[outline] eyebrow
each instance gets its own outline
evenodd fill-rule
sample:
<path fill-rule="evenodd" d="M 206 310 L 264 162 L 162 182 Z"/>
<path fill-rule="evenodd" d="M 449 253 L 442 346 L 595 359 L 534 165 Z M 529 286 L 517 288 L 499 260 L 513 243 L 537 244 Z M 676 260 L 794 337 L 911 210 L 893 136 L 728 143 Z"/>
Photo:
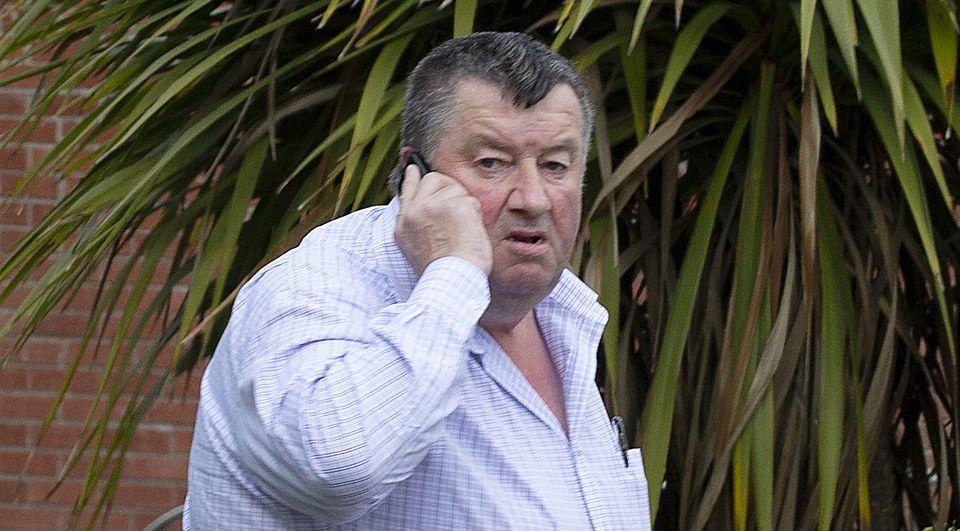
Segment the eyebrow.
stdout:
<path fill-rule="evenodd" d="M 508 152 L 512 151 L 511 146 L 490 135 L 479 133 L 472 139 L 471 143 L 477 146 Z M 544 151 L 544 153 L 549 153 L 561 151 L 565 151 L 575 155 L 581 150 L 577 138 L 569 137 L 563 139 L 559 142 L 548 147 Z"/>
<path fill-rule="evenodd" d="M 489 148 L 502 151 L 510 151 L 510 146 L 503 142 L 491 136 L 480 133 L 474 136 L 471 140 L 471 144 L 480 147 Z"/>

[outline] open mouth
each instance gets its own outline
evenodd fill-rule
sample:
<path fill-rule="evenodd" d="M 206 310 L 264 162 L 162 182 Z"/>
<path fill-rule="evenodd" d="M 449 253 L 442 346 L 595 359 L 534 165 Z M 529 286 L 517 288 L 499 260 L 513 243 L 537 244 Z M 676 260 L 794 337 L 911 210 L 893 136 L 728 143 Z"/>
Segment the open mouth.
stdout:
<path fill-rule="evenodd" d="M 543 236 L 539 234 L 533 233 L 511 233 L 506 240 L 513 241 L 530 244 L 535 244 L 543 242 L 544 240 Z"/>

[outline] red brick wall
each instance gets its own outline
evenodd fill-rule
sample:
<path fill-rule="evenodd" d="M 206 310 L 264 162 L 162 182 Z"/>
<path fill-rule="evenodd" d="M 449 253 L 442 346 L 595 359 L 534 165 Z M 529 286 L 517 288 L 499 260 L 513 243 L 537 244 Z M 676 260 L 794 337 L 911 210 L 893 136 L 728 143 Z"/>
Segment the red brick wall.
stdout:
<path fill-rule="evenodd" d="M 104 355 L 93 353 L 86 356 L 46 437 L 41 442 L 28 468 L 24 468 L 35 445 L 43 420 L 77 351 L 97 284 L 89 282 L 69 308 L 52 314 L 29 343 L 0 369 L 0 530 L 67 529 L 72 506 L 81 487 L 85 466 L 78 467 L 57 491 L 48 497 L 48 492 L 77 442 L 101 372 Z M 181 503 L 185 492 L 186 466 L 197 402 L 199 371 L 190 379 L 179 378 L 142 423 L 128 451 L 115 502 L 106 523 L 106 529 L 139 529 L 167 510 Z M 43 217 L 69 188 L 71 180 L 46 180 L 16 198 L 8 197 L 24 170 L 40 158 L 77 121 L 77 115 L 64 114 L 47 118 L 21 148 L 0 151 L 0 255 L 5 261 L 14 242 Z M 24 82 L 12 87 L 0 87 L 0 134 L 9 130 L 25 111 L 32 93 L 31 83 Z M 27 290 L 20 290 L 0 308 L 0 323 L 5 322 L 15 304 L 22 299 Z M 5 352 L 13 342 L 9 337 L 0 341 L 0 353 Z"/>

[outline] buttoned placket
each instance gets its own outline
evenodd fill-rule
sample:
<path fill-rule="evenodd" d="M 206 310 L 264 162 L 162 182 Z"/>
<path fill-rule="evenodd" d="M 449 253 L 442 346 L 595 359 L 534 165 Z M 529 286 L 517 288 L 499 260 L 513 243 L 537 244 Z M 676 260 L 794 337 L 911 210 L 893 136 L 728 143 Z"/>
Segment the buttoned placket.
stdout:
<path fill-rule="evenodd" d="M 568 418 L 569 436 L 540 395 L 536 392 L 509 357 L 489 334 L 479 326 L 466 345 L 469 354 L 500 387 L 532 414 L 549 427 L 556 436 L 563 439 L 573 469 L 577 477 L 577 483 L 588 521 L 593 529 L 610 529 L 600 485 L 593 476 L 590 464 L 582 447 L 582 437 L 577 436 L 582 426 L 579 418 L 580 408 L 568 408 L 567 413 L 576 413 Z M 577 395 L 582 392 L 584 366 L 575 357 L 567 362 L 562 377 L 566 404 L 577 404 L 581 399 Z M 571 345 L 564 345 L 568 352 L 577 350 Z M 495 350 L 497 355 L 491 355 L 490 350 Z"/>

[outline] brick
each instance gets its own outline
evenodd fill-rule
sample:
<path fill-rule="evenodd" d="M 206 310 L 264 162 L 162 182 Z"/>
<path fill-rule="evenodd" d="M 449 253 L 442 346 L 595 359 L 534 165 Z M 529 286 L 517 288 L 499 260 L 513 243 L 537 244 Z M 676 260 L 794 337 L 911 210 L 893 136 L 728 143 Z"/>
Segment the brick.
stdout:
<path fill-rule="evenodd" d="M 102 513 L 92 528 L 116 531 L 140 531 L 144 528 L 138 528 L 134 527 L 134 515 L 133 511 L 114 507 L 107 512 Z M 93 511 L 93 505 L 91 507 L 82 512 L 78 520 L 79 524 L 75 527 L 79 529 L 84 527 L 88 521 Z"/>
<path fill-rule="evenodd" d="M 22 484 L 19 479 L 6 477 L 0 478 L 0 503 L 4 503 L 17 502 L 22 500 L 24 496 L 25 484 Z"/>
<path fill-rule="evenodd" d="M 0 253 L 10 253 L 21 239 L 28 231 L 27 227 L 17 226 L 4 226 L 0 228 Z"/>
<path fill-rule="evenodd" d="M 87 312 L 93 307 L 96 300 L 97 300 L 98 282 L 92 281 L 88 281 L 83 283 L 64 310 L 72 312 Z M 124 310 L 124 305 L 122 299 L 117 309 L 120 311 Z M 109 290 L 109 286 L 105 286 L 105 292 Z M 129 291 L 126 287 L 122 291 Z"/>
<path fill-rule="evenodd" d="M 58 182 L 54 179 L 40 177 L 36 177 L 26 184 L 18 196 L 22 198 L 56 200 L 60 195 Z M 11 194 L 18 185 L 22 176 L 22 168 L 15 172 L 8 170 L 4 171 L 0 163 L 0 193 L 7 195 Z"/>
<path fill-rule="evenodd" d="M 85 314 L 76 313 L 58 312 L 55 311 L 50 314 L 37 325 L 36 332 L 42 335 L 54 337 L 82 337 L 86 329 L 89 316 Z"/>
<path fill-rule="evenodd" d="M 4 88 L 10 87 L 34 89 L 39 83 L 42 77 L 38 74 L 33 75 L 8 84 Z M 30 70 L 35 67 L 33 66 L 22 64 L 9 66 L 3 70 L 3 78 L 11 77 L 22 74 Z"/>
<path fill-rule="evenodd" d="M 3 308 L 12 310 L 24 301 L 31 290 L 34 286 L 34 282 L 27 280 L 14 289 L 3 303 Z M 10 342 L 11 346 L 14 343 Z"/>
<path fill-rule="evenodd" d="M 18 141 L 23 141 L 53 143 L 58 139 L 58 122 L 53 119 L 45 118 L 35 125 L 28 124 L 21 127 L 17 135 L 14 139 Z M 14 118 L 0 118 L 0 135 L 13 130 L 19 126 L 21 120 Z M 29 131 L 29 136 L 25 137 L 23 135 Z"/>
<path fill-rule="evenodd" d="M 8 199 L 4 197 L 0 199 L 0 224 L 5 225 L 21 225 L 26 226 L 31 224 L 30 215 L 30 205 L 27 200 L 19 198 Z"/>
<path fill-rule="evenodd" d="M 47 62 L 55 59 L 55 53 L 59 47 L 51 47 L 50 49 L 38 50 L 32 55 L 31 60 L 39 63 L 43 62 Z M 59 56 L 62 57 L 69 57 L 77 53 L 83 42 L 82 40 L 77 40 L 72 42 L 65 49 L 61 50 Z"/>
<path fill-rule="evenodd" d="M 90 395 L 80 395 L 69 393 L 64 400 L 59 413 L 60 418 L 70 421 L 82 421 L 86 419 L 94 403 L 94 397 Z M 130 400 L 122 396 L 112 406 L 112 414 L 118 416 L 122 412 Z M 99 418 L 108 406 L 107 399 L 109 398 L 105 395 L 97 404 L 94 414 L 94 418 Z"/>
<path fill-rule="evenodd" d="M 35 478 L 31 478 L 27 483 L 25 496 L 27 501 L 40 502 L 54 504 L 72 504 L 77 498 L 81 492 L 82 488 L 82 481 L 76 480 L 66 479 L 58 485 L 55 479 Z"/>
<path fill-rule="evenodd" d="M 67 376 L 68 371 L 67 367 L 59 368 L 31 367 L 28 372 L 28 388 L 32 390 L 58 392 Z M 101 372 L 88 367 L 79 367 L 74 374 L 68 390 L 73 393 L 94 393 L 98 389 Z"/>
<path fill-rule="evenodd" d="M 176 448 L 174 439 L 175 435 L 174 431 L 168 428 L 153 427 L 149 425 L 141 424 L 136 431 L 130 442 L 129 451 L 134 452 L 147 452 L 158 454 L 181 451 Z"/>
<path fill-rule="evenodd" d="M 58 307 L 38 329 L 36 336 L 10 357 L 6 367 L 0 369 L 0 480 L 18 476 L 40 430 L 40 420 L 45 416 L 73 358 L 79 353 L 80 335 L 85 330 L 97 278 L 92 280 L 65 311 Z M 185 478 L 202 364 L 192 378 L 179 377 L 164 393 L 151 416 L 146 417 L 131 441 L 116 502 L 102 528 L 139 530 L 167 510 L 183 502 Z M 98 385 L 107 347 L 91 345 L 81 364 L 63 406 L 37 450 L 24 484 L 24 493 L 16 503 L 0 494 L 0 529 L 66 529 L 71 522 L 70 511 L 82 480 L 85 464 L 80 462 L 63 488 L 46 500 L 58 466 L 62 466 L 81 437 L 81 428 Z M 27 228 L 40 221 L 81 177 L 79 172 L 59 178 L 37 178 L 0 212 L 0 250 L 6 249 Z M 0 197 L 11 192 L 26 168 L 48 154 L 53 143 L 83 118 L 80 105 L 65 106 L 70 97 L 56 99 L 57 112 L 43 119 L 19 152 L 0 152 L 8 158 L 0 160 Z M 0 134 L 11 129 L 27 109 L 32 92 L 24 81 L 21 88 L 0 88 Z M 0 309 L 0 322 L 25 297 L 34 281 L 29 280 L 12 294 Z M 159 284 L 169 274 L 170 260 L 166 257 L 151 281 Z M 146 339 L 135 344 L 136 358 L 151 344 Z M 0 341 L 0 353 L 8 351 L 13 341 L 10 336 Z M 113 411 L 116 419 L 129 400 L 123 398 Z M 125 257 L 137 256 L 136 245 L 127 245 Z M 157 381 L 163 371 L 156 369 L 149 376 L 149 384 Z M 78 522 L 85 524 L 92 508 L 83 511 Z M 58 248 L 55 258 L 69 251 L 69 243 Z M 170 362 L 169 348 L 158 361 L 162 364 Z M 159 286 L 153 286 L 147 297 L 151 301 Z M 136 236 L 135 241 L 142 241 L 147 225 Z M 42 265 L 41 272 L 50 268 L 53 258 Z M 175 296 L 181 301 L 186 291 L 180 288 Z M 105 435 L 108 439 L 114 434 L 115 422 Z M 82 86 L 90 86 L 98 80 L 89 79 Z M 9 491 L 8 485 L 0 483 L 0 491 Z M 116 319 L 107 328 L 115 329 Z"/>
<path fill-rule="evenodd" d="M 83 121 L 80 116 L 59 116 L 53 119 L 55 123 L 55 137 L 57 140 L 61 139 L 67 135 Z"/>
<path fill-rule="evenodd" d="M 182 489 L 126 482 L 122 482 L 116 493 L 115 503 L 128 507 L 156 508 L 166 510 L 182 503 Z"/>
<path fill-rule="evenodd" d="M 15 424 L 12 420 L 0 419 L 0 446 L 23 446 L 27 444 L 27 434 L 28 430 L 26 424 Z"/>
<path fill-rule="evenodd" d="M 32 459 L 30 455 L 31 451 L 27 449 L 0 449 L 0 474 L 18 475 L 22 473 L 31 476 L 47 476 L 54 477 L 58 471 L 59 455 L 55 452 L 39 450 L 33 453 Z"/>
<path fill-rule="evenodd" d="M 193 428 L 185 429 L 181 428 L 176 430 L 173 436 L 174 442 L 173 447 L 174 451 L 181 452 L 189 452 L 192 446 L 193 434 Z"/>
<path fill-rule="evenodd" d="M 24 361 L 33 364 L 44 364 L 48 365 L 61 363 L 64 359 L 63 341 L 35 336 L 26 342 L 22 348 L 12 356 L 12 360 Z M 0 340 L 0 352 L 7 352 L 15 342 L 11 339 Z"/>
<path fill-rule="evenodd" d="M 11 419 L 41 419 L 45 417 L 52 404 L 52 396 L 48 396 L 32 394 L 10 393 L 4 392 L 2 397 L 0 397 L 0 418 Z"/>
<path fill-rule="evenodd" d="M 29 96 L 27 92 L 18 92 L 7 90 L 0 90 L 0 115 L 19 117 L 26 113 L 28 108 Z M 5 133 L 1 129 L 0 134 Z"/>
<path fill-rule="evenodd" d="M 35 531 L 48 531 L 54 529 L 65 529 L 67 522 L 66 512 L 50 510 L 45 505 L 0 504 L 0 530 Z"/>
<path fill-rule="evenodd" d="M 133 513 L 133 529 L 140 530 L 145 529 L 147 526 L 166 512 L 166 510 L 152 510 L 150 511 L 139 511 Z M 176 519 L 171 525 L 170 529 L 179 529 L 182 522 L 180 519 Z"/>
<path fill-rule="evenodd" d="M 84 109 L 85 105 L 89 106 L 83 94 L 76 91 L 69 96 L 62 94 L 54 98 L 48 115 L 52 116 L 52 119 L 59 120 L 63 119 L 70 120 L 74 125 L 80 121 L 85 114 Z"/>
<path fill-rule="evenodd" d="M 27 153 L 25 149 L 19 149 L 12 147 L 7 147 L 0 150 L 0 169 L 15 170 L 21 171 L 27 169 Z"/>
<path fill-rule="evenodd" d="M 181 403 L 156 403 L 146 415 L 144 419 L 146 422 L 161 423 L 184 426 L 193 426 L 195 421 L 198 401 L 194 399 L 188 399 Z"/>
<path fill-rule="evenodd" d="M 51 151 L 51 146 L 48 144 L 41 144 L 29 143 L 25 145 L 27 167 L 33 167 L 42 161 Z"/>
<path fill-rule="evenodd" d="M 9 362 L 6 366 L 0 367 L 0 390 L 21 390 L 27 388 L 28 374 L 28 368 L 21 366 L 17 366 Z"/>
<path fill-rule="evenodd" d="M 31 444 L 39 443 L 40 448 L 53 449 L 61 449 L 72 450 L 73 448 L 80 439 L 82 425 L 79 423 L 65 423 L 54 421 L 44 436 L 42 440 L 36 441 L 39 434 L 39 425 L 35 426 L 30 439 Z"/>
<path fill-rule="evenodd" d="M 51 201 L 38 200 L 34 200 L 29 203 L 30 208 L 29 217 L 31 224 L 37 224 L 47 216 L 54 207 L 55 203 Z"/>
<path fill-rule="evenodd" d="M 176 379 L 174 384 L 177 392 L 185 396 L 196 397 L 200 397 L 200 388 L 203 374 L 207 364 L 209 363 L 209 358 L 198 362 L 191 372 L 183 374 Z"/>
<path fill-rule="evenodd" d="M 166 480 L 187 481 L 187 467 L 188 459 L 186 455 L 172 456 L 149 454 L 127 454 L 122 472 L 121 478 L 145 480 L 147 479 Z"/>
<path fill-rule="evenodd" d="M 63 177 L 63 182 L 65 190 L 72 190 L 78 186 L 81 180 L 85 176 L 81 173 L 74 173 Z"/>
<path fill-rule="evenodd" d="M 43 391 L 58 392 L 62 385 L 68 372 L 67 367 L 56 367 L 52 368 L 46 367 L 32 367 L 27 371 L 26 380 L 27 389 L 37 391 Z M 70 389 L 74 389 L 72 385 Z"/>

